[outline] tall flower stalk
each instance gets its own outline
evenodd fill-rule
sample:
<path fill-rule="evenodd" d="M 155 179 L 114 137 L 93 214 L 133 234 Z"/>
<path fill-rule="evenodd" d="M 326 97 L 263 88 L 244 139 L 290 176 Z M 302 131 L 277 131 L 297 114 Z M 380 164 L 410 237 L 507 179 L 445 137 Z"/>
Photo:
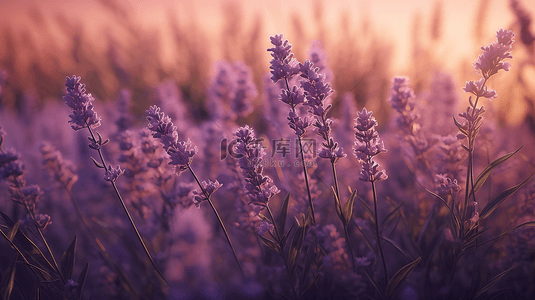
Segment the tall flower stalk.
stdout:
<path fill-rule="evenodd" d="M 458 115 L 465 120 L 460 123 L 453 117 L 455 124 L 459 130 L 457 137 L 462 140 L 466 139 L 466 144 L 461 144 L 462 148 L 468 152 L 468 163 L 466 177 L 464 204 L 461 216 L 461 222 L 459 230 L 459 237 L 462 242 L 467 236 L 474 232 L 478 235 L 479 216 L 478 207 L 478 203 L 475 196 L 474 176 L 473 172 L 474 166 L 475 140 L 483 124 L 483 115 L 485 111 L 484 106 L 478 107 L 479 98 L 485 98 L 489 100 L 497 98 L 496 90 L 488 89 L 486 85 L 487 81 L 501 69 L 508 71 L 511 66 L 510 63 L 503 60 L 512 58 L 511 51 L 515 37 L 512 31 L 501 29 L 497 31 L 497 40 L 488 45 L 480 48 L 484 51 L 476 60 L 473 65 L 477 74 L 481 75 L 480 79 L 476 81 L 468 81 L 463 89 L 465 92 L 473 94 L 475 98 L 474 102 L 469 96 L 469 105 L 466 111 Z M 452 280 L 456 264 L 459 254 L 455 250 L 453 265 L 450 276 L 450 284 Z M 479 240 L 477 237 L 475 243 L 475 251 L 477 251 Z M 471 291 L 474 283 L 474 278 L 472 276 Z M 474 260 L 478 257 L 474 251 Z M 471 197 L 473 202 L 468 203 Z"/>
<path fill-rule="evenodd" d="M 289 79 L 300 73 L 300 67 L 298 63 L 291 52 L 292 45 L 286 40 L 283 41 L 283 34 L 270 37 L 271 43 L 275 46 L 268 49 L 273 59 L 270 60 L 271 80 L 275 83 L 282 79 L 285 83 L 286 89 L 281 92 L 280 96 L 280 100 L 290 106 L 290 110 L 288 118 L 290 128 L 292 128 L 298 138 L 299 148 L 299 152 L 303 169 L 309 204 L 310 212 L 313 224 L 315 224 L 315 217 L 311 194 L 310 190 L 309 179 L 305 162 L 302 142 L 302 138 L 310 124 L 309 118 L 305 116 L 304 118 L 300 117 L 296 108 L 300 104 L 304 104 L 305 98 L 302 89 L 296 86 L 290 88 Z"/>
<path fill-rule="evenodd" d="M 191 140 L 182 141 L 178 141 L 178 134 L 177 127 L 173 125 L 172 121 L 158 106 L 153 105 L 145 112 L 148 123 L 147 128 L 152 132 L 152 136 L 159 139 L 170 159 L 169 164 L 175 166 L 177 175 L 179 175 L 185 171 L 189 171 L 193 177 L 200 189 L 193 191 L 194 196 L 193 200 L 198 209 L 203 201 L 207 201 L 210 205 L 224 233 L 235 260 L 239 267 L 241 273 L 244 277 L 245 275 L 225 226 L 220 216 L 211 199 L 212 194 L 222 186 L 218 181 L 205 181 L 201 182 L 191 167 L 191 163 L 194 156 L 198 151 L 196 146 L 192 148 Z"/>
<path fill-rule="evenodd" d="M 480 48 L 484 51 L 476 60 L 473 65 L 477 73 L 483 77 L 476 81 L 468 81 L 463 89 L 465 92 L 473 94 L 476 98 L 472 102 L 472 96 L 469 97 L 469 106 L 465 112 L 458 114 L 464 120 L 461 124 L 454 117 L 454 121 L 459 130 L 458 138 L 468 140 L 462 146 L 468 153 L 468 163 L 463 214 L 464 220 L 469 220 L 475 224 L 478 219 L 478 214 L 477 210 L 472 210 L 472 214 L 468 216 L 469 207 L 468 202 L 471 196 L 474 203 L 471 205 L 477 207 L 477 202 L 475 197 L 473 167 L 475 147 L 475 140 L 482 126 L 483 120 L 484 106 L 478 107 L 479 98 L 486 98 L 490 100 L 497 97 L 496 91 L 487 88 L 486 84 L 489 79 L 501 69 L 508 71 L 511 66 L 509 62 L 503 62 L 503 60 L 513 58 L 510 53 L 514 39 L 514 32 L 501 29 L 497 33 L 497 40 L 486 46 Z M 464 221 L 460 228 L 464 228 Z"/>
<path fill-rule="evenodd" d="M 94 98 L 91 94 L 86 92 L 85 84 L 80 82 L 81 78 L 74 75 L 71 77 L 67 77 L 65 85 L 68 93 L 62 98 L 72 110 L 72 114 L 69 115 L 72 129 L 78 131 L 86 127 L 91 135 L 88 138 L 90 142 L 89 147 L 97 151 L 100 159 L 100 163 L 93 158 L 92 159 L 96 166 L 105 170 L 104 179 L 110 182 L 122 207 L 144 250 L 152 265 L 163 281 L 167 283 L 163 275 L 157 267 L 135 224 L 124 201 L 121 196 L 119 191 L 115 183 L 119 176 L 125 172 L 118 165 L 116 169 L 110 165 L 107 166 L 101 150 L 101 148 L 110 141 L 107 139 L 103 141 L 101 135 L 97 132 L 92 131 L 101 125 L 101 119 L 93 109 L 93 104 Z"/>
<path fill-rule="evenodd" d="M 379 135 L 375 128 L 378 124 L 371 111 L 369 113 L 364 107 L 361 112 L 357 112 L 358 116 L 356 120 L 355 127 L 356 130 L 355 135 L 356 140 L 355 143 L 354 153 L 359 162 L 362 166 L 362 169 L 360 173 L 359 180 L 369 182 L 371 183 L 374 203 L 374 210 L 375 228 L 378 248 L 381 256 L 385 279 L 385 285 L 388 283 L 388 278 L 387 269 L 384 254 L 382 247 L 377 208 L 377 195 L 375 183 L 377 181 L 384 180 L 388 178 L 385 170 L 378 171 L 379 164 L 374 161 L 374 157 L 379 154 L 387 151 L 379 137 Z"/>
<path fill-rule="evenodd" d="M 334 189 L 336 199 L 335 202 L 338 206 L 341 200 L 339 189 L 335 164 L 341 159 L 347 156 L 339 145 L 331 136 L 332 124 L 333 122 L 327 115 L 332 107 L 331 103 L 325 107 L 325 100 L 334 92 L 330 86 L 330 84 L 326 82 L 326 78 L 323 74 L 319 74 L 319 68 L 314 66 L 314 64 L 307 59 L 304 64 L 299 64 L 301 77 L 305 79 L 301 84 L 306 100 L 305 105 L 310 107 L 309 112 L 315 117 L 315 121 L 313 125 L 317 129 L 317 133 L 324 140 L 321 151 L 318 153 L 318 157 L 330 160 L 333 177 Z M 355 260 L 348 233 L 347 226 L 351 217 L 352 211 L 347 211 L 348 216 L 339 215 L 343 225 L 347 245 L 353 271 L 356 270 Z"/>

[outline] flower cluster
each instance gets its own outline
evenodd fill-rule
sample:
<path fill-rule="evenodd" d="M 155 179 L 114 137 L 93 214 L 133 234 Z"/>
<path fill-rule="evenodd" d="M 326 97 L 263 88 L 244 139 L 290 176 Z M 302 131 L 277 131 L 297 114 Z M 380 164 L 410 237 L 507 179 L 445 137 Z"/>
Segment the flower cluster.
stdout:
<path fill-rule="evenodd" d="M 207 201 L 215 191 L 217 191 L 222 185 L 216 180 L 213 182 L 209 180 L 208 181 L 204 181 L 201 183 L 202 189 L 203 190 L 199 191 L 197 189 L 193 191 L 193 203 L 197 206 L 195 207 L 200 208 L 200 205 L 202 201 Z"/>
<path fill-rule="evenodd" d="M 283 35 L 281 34 L 270 37 L 271 43 L 276 47 L 269 48 L 268 51 L 270 51 L 273 58 L 270 60 L 271 78 L 275 83 L 282 79 L 287 79 L 299 73 L 299 67 L 297 62 L 294 57 L 293 53 L 291 53 L 292 46 L 287 39 L 283 41 Z"/>
<path fill-rule="evenodd" d="M 310 107 L 310 113 L 315 116 L 316 120 L 314 126 L 318 129 L 318 133 L 325 141 L 322 145 L 322 149 L 319 153 L 320 157 L 328 159 L 335 163 L 341 158 L 346 156 L 341 147 L 330 137 L 332 120 L 326 117 L 332 106 L 330 104 L 325 108 L 325 99 L 334 93 L 329 83 L 326 83 L 325 76 L 319 73 L 319 68 L 314 66 L 314 64 L 307 59 L 304 64 L 300 64 L 300 76 L 306 80 L 301 81 L 301 87 L 304 91 L 306 101 L 305 105 Z"/>
<path fill-rule="evenodd" d="M 239 159 L 239 167 L 242 169 L 245 180 L 245 184 L 246 194 L 249 196 L 250 204 L 257 205 L 256 210 L 258 214 L 265 206 L 270 198 L 279 193 L 280 191 L 273 183 L 272 179 L 268 176 L 263 175 L 263 157 L 265 153 L 264 149 L 260 147 L 253 130 L 250 127 L 246 126 L 238 129 L 235 134 L 237 142 L 234 147 L 235 153 L 241 156 Z"/>
<path fill-rule="evenodd" d="M 476 60 L 473 65 L 477 73 L 481 73 L 485 80 L 496 74 L 501 69 L 508 71 L 511 66 L 510 62 L 501 62 L 505 59 L 512 58 L 510 52 L 512 49 L 512 44 L 514 41 L 514 33 L 511 31 L 500 29 L 497 33 L 497 40 L 488 45 L 480 48 L 484 51 Z"/>
<path fill-rule="evenodd" d="M 115 182 L 118 178 L 118 177 L 124 173 L 124 169 L 123 171 L 118 164 L 117 168 L 113 168 L 110 164 L 106 170 L 104 177 L 104 180 L 111 182 Z"/>
<path fill-rule="evenodd" d="M 460 189 L 456 179 L 453 179 L 453 180 L 444 174 L 436 174 L 435 177 L 435 182 L 437 186 L 437 193 L 440 195 L 446 195 L 451 194 L 454 192 L 458 192 Z"/>
<path fill-rule="evenodd" d="M 415 111 L 416 102 L 415 99 L 415 95 L 410 85 L 408 77 L 399 76 L 393 78 L 392 83 L 389 101 L 390 105 L 400 114 L 396 118 L 396 122 L 397 126 L 407 133 L 413 135 L 420 130 L 419 124 L 414 122 L 419 118 Z"/>
<path fill-rule="evenodd" d="M 379 164 L 374 161 L 372 158 L 379 154 L 387 151 L 379 137 L 379 135 L 375 128 L 378 125 L 376 120 L 372 115 L 372 111 L 368 112 L 365 107 L 361 112 L 357 112 L 356 124 L 354 128 L 356 129 L 355 136 L 356 139 L 355 143 L 354 154 L 362 165 L 362 169 L 360 173 L 359 179 L 363 181 L 373 182 L 387 179 L 388 177 L 385 170 L 378 171 Z"/>
<path fill-rule="evenodd" d="M 94 97 L 86 92 L 85 84 L 80 83 L 81 78 L 74 75 L 71 77 L 67 77 L 66 82 L 67 94 L 62 98 L 72 110 L 72 114 L 69 114 L 71 126 L 75 131 L 88 127 L 93 129 L 100 126 L 100 118 L 93 109 L 93 105 Z"/>
<path fill-rule="evenodd" d="M 271 76 L 272 81 L 276 84 L 279 80 L 284 79 L 286 84 L 286 89 L 283 90 L 280 95 L 280 100 L 291 107 L 288 118 L 290 126 L 298 137 L 302 137 L 310 124 L 310 121 L 308 117 L 300 117 L 296 108 L 298 104 L 303 104 L 305 100 L 305 96 L 301 88 L 294 86 L 290 88 L 288 81 L 291 77 L 300 73 L 301 69 L 301 65 L 296 61 L 291 52 L 292 45 L 286 40 L 282 41 L 284 35 L 280 34 L 270 38 L 272 43 L 275 47 L 269 48 L 268 50 L 273 58 L 270 62 Z"/>
<path fill-rule="evenodd" d="M 76 172 L 76 168 L 74 164 L 69 160 L 65 160 L 60 152 L 49 142 L 45 142 L 41 145 L 40 149 L 43 159 L 42 163 L 53 175 L 56 181 L 60 182 L 62 184 L 68 189 L 77 181 L 78 177 L 75 172 Z"/>
<path fill-rule="evenodd" d="M 185 141 L 178 141 L 178 136 L 177 129 L 173 124 L 170 118 L 157 106 L 153 105 L 145 112 L 148 123 L 147 128 L 152 132 L 152 136 L 159 139 L 163 145 L 164 150 L 166 151 L 170 158 L 169 165 L 175 165 L 177 169 L 177 173 L 179 174 L 188 169 L 194 156 L 198 152 L 197 147 L 191 148 L 191 142 L 189 139 Z"/>
<path fill-rule="evenodd" d="M 258 96 L 258 92 L 253 81 L 251 69 L 242 62 L 238 62 L 231 64 L 225 61 L 220 61 L 215 66 L 215 75 L 210 85 L 208 103 L 208 111 L 213 119 L 233 120 L 247 116 L 253 111 L 253 107 L 251 101 Z"/>

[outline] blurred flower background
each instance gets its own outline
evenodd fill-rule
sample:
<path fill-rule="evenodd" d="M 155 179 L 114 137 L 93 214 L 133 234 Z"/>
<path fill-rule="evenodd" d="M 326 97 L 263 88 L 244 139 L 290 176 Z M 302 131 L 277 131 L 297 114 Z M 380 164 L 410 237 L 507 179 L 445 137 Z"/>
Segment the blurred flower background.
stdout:
<path fill-rule="evenodd" d="M 0 0 L 0 180 L 0 230 L 10 237 L 19 225 L 47 256 L 61 258 L 60 267 L 33 260 L 51 274 L 32 274 L 12 248 L 11 240 L 0 237 L 0 285 L 8 280 L 9 271 L 17 269 L 15 282 L 38 278 L 43 282 L 27 282 L 43 288 L 42 299 L 53 299 L 56 292 L 70 299 L 213 299 L 269 299 L 283 294 L 298 299 L 310 298 L 309 284 L 317 298 L 354 299 L 363 296 L 401 299 L 470 298 L 498 295 L 531 299 L 535 296 L 534 229 L 528 227 L 499 235 L 520 224 L 535 224 L 535 185 L 530 180 L 535 162 L 535 0 L 411 0 L 219 1 L 65 0 Z M 452 116 L 466 110 L 469 100 L 462 87 L 470 80 L 469 90 L 476 96 L 482 83 L 472 64 L 501 28 L 515 32 L 510 71 L 501 71 L 485 82 L 495 99 L 479 101 L 478 116 L 486 111 L 484 125 L 470 132 L 470 152 L 460 143 Z M 281 33 L 290 41 L 296 61 L 312 60 L 317 70 L 308 65 L 275 83 L 270 79 L 270 38 Z M 68 105 L 75 109 L 80 94 L 88 93 L 84 108 L 94 114 L 91 145 L 111 164 L 102 166 L 95 151 L 87 147 L 86 131 L 81 116 L 75 133 L 69 125 L 70 108 L 64 103 L 66 75 L 70 84 L 81 82 Z M 360 144 L 359 151 L 378 152 L 372 156 L 354 157 L 356 112 L 372 124 L 374 139 Z M 116 184 L 155 261 L 148 262 L 109 184 Z M 493 197 L 503 190 L 517 192 L 488 221 Z M 302 90 L 298 80 L 309 79 L 307 93 L 321 81 L 326 91 L 315 104 Z M 404 266 L 412 268 L 399 286 L 388 290 L 386 280 Z M 464 193 L 465 199 L 456 229 L 445 206 L 458 204 Z M 76 264 L 64 268 L 67 250 L 74 237 Z M 32 300 L 37 293 L 20 285 L 12 293 Z M 296 159 L 305 142 L 313 140 L 319 153 L 309 152 Z M 477 198 L 469 193 L 466 177 L 477 181 Z M 288 112 L 298 126 L 309 127 L 295 133 L 288 125 Z M 360 164 L 376 166 L 375 155 L 381 169 L 368 168 L 359 182 Z M 504 158 L 479 179 L 478 174 L 498 157 Z M 278 220 L 261 215 L 269 202 Z M 304 217 L 314 205 L 318 224 Z M 169 284 L 160 281 L 152 267 L 159 267 Z M 497 287 L 484 285 L 500 273 Z M 316 115 L 302 118 L 308 108 L 316 109 Z M 31 203 L 31 215 L 19 204 Z M 490 242 L 479 251 L 479 239 Z M 171 156 L 180 173 L 167 163 Z M 263 165 L 259 159 L 269 156 L 272 160 Z M 470 254 L 460 259 L 458 249 Z M 291 70 L 293 62 L 280 62 Z"/>

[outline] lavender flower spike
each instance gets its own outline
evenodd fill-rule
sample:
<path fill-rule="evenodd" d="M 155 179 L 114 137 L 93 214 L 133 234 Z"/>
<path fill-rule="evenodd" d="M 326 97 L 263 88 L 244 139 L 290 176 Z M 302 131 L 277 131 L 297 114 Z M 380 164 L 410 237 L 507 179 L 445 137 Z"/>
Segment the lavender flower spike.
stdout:
<path fill-rule="evenodd" d="M 263 174 L 262 160 L 265 153 L 264 149 L 260 147 L 259 141 L 256 138 L 253 130 L 249 126 L 245 126 L 238 129 L 235 134 L 237 141 L 235 148 L 235 153 L 242 156 L 239 160 L 239 165 L 243 172 L 246 184 L 245 183 L 246 194 L 249 196 L 250 204 L 257 205 L 256 210 L 258 214 L 267 204 L 268 200 L 281 191 L 273 184 L 272 179 L 268 176 L 264 176 Z"/>
<path fill-rule="evenodd" d="M 497 40 L 486 46 L 480 48 L 484 51 L 477 59 L 473 65 L 477 73 L 481 73 L 484 78 L 487 79 L 498 72 L 501 69 L 508 71 L 511 66 L 510 62 L 502 62 L 502 60 L 513 57 L 510 52 L 512 49 L 512 44 L 514 41 L 514 33 L 511 31 L 500 29 L 497 33 Z"/>
<path fill-rule="evenodd" d="M 266 50 L 270 51 L 273 58 L 270 62 L 270 67 L 272 76 L 271 79 L 276 83 L 282 79 L 287 79 L 294 75 L 299 73 L 299 67 L 297 62 L 293 56 L 291 52 L 292 45 L 286 40 L 283 41 L 283 35 L 281 34 L 270 37 L 271 43 L 275 46 Z"/>
<path fill-rule="evenodd" d="M 213 193 L 219 189 L 222 185 L 217 180 L 213 182 L 209 180 L 207 181 L 203 181 L 202 183 L 202 187 L 206 192 L 206 196 L 202 191 L 194 190 L 193 193 L 194 194 L 193 201 L 197 208 L 200 208 L 200 205 L 202 201 L 204 201 L 208 200 Z"/>
<path fill-rule="evenodd" d="M 114 182 L 118 179 L 118 177 L 124 173 L 124 169 L 123 171 L 118 164 L 117 168 L 114 168 L 110 165 L 109 165 L 104 176 L 105 181 Z"/>
<path fill-rule="evenodd" d="M 178 134 L 176 126 L 174 126 L 170 118 L 157 106 L 153 105 L 145 112 L 148 122 L 147 128 L 151 131 L 154 138 L 158 138 L 162 142 L 164 150 L 166 151 L 170 158 L 169 164 L 177 166 L 177 173 L 179 174 L 188 169 L 194 156 L 198 152 L 197 147 L 191 148 L 191 142 L 189 139 L 185 141 L 178 141 Z"/>
<path fill-rule="evenodd" d="M 71 77 L 67 77 L 66 82 L 67 94 L 62 98 L 73 111 L 69 116 L 71 119 L 69 122 L 75 131 L 88 127 L 93 129 L 100 126 L 100 118 L 93 109 L 93 104 L 94 98 L 90 93 L 86 93 L 85 85 L 80 82 L 81 78 L 74 75 Z"/>
<path fill-rule="evenodd" d="M 365 107 L 361 112 L 357 112 L 356 126 L 355 127 L 356 131 L 355 136 L 357 141 L 355 143 L 355 155 L 362 165 L 362 168 L 359 179 L 363 181 L 373 182 L 387 179 L 388 177 L 385 170 L 378 171 L 379 164 L 372 160 L 374 156 L 387 151 L 382 141 L 380 141 L 379 135 L 375 128 L 378 125 L 376 120 L 372 115 L 372 111 L 368 112 Z"/>

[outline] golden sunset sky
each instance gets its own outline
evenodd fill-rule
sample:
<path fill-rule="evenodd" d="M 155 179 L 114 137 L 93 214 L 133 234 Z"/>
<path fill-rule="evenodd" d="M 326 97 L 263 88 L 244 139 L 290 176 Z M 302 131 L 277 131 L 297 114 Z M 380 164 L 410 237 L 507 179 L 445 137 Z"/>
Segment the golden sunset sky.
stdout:
<path fill-rule="evenodd" d="M 165 33 L 163 24 L 167 22 L 167 14 L 175 11 L 179 19 L 196 19 L 211 38 L 218 41 L 222 38 L 220 33 L 223 20 L 221 12 L 224 6 L 235 2 L 241 8 L 247 22 L 260 15 L 264 22 L 264 31 L 266 35 L 266 46 L 270 45 L 267 36 L 282 32 L 291 41 L 291 14 L 300 14 L 305 24 L 313 20 L 314 1 L 298 0 L 277 0 L 265 1 L 229 0 L 225 1 L 209 0 L 185 1 L 157 0 L 153 1 L 139 0 L 120 0 L 121 6 L 133 12 L 136 20 L 150 28 L 159 28 Z M 423 33 L 427 34 L 430 26 L 435 0 L 425 0 L 400 1 L 392 0 L 318 0 L 322 3 L 325 23 L 332 33 L 337 31 L 341 12 L 349 13 L 353 25 L 357 27 L 364 18 L 369 18 L 375 31 L 394 45 L 394 70 L 401 70 L 410 67 L 410 39 L 415 15 L 420 15 Z M 0 0 L 0 22 L 15 27 L 24 27 L 32 18 L 32 8 L 38 8 L 45 17 L 63 13 L 66 17 L 83 21 L 87 25 L 87 30 L 98 36 L 109 22 L 110 14 L 103 9 L 103 1 L 46 0 Z M 481 0 L 476 1 L 462 0 L 442 0 L 442 28 L 443 40 L 440 51 L 448 55 L 444 58 L 447 65 L 461 58 L 475 59 L 479 45 L 474 44 L 474 26 Z M 515 19 L 509 9 L 507 0 L 487 0 L 488 9 L 482 34 L 486 38 L 484 45 L 493 40 L 497 29 L 510 26 Z M 522 0 L 526 8 L 535 7 L 535 0 Z M 213 59 L 218 59 L 218 52 L 214 50 Z"/>

